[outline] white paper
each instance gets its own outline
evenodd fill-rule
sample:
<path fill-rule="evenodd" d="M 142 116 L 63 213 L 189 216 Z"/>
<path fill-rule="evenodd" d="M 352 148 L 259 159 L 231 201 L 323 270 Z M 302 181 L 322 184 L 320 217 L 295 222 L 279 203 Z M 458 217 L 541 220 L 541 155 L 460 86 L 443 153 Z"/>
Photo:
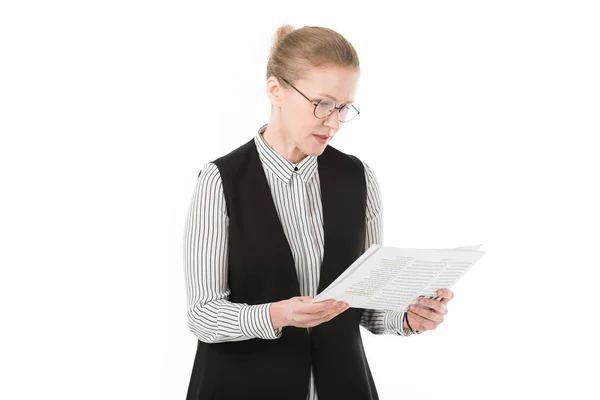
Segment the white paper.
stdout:
<path fill-rule="evenodd" d="M 374 244 L 368 249 L 333 282 L 324 290 L 313 298 L 313 302 L 333 299 L 346 302 L 353 308 L 404 311 L 420 297 L 438 299 L 437 290 L 443 288 L 452 288 L 465 273 L 485 254 L 480 245 L 466 246 L 449 249 L 420 249 L 391 247 Z"/>

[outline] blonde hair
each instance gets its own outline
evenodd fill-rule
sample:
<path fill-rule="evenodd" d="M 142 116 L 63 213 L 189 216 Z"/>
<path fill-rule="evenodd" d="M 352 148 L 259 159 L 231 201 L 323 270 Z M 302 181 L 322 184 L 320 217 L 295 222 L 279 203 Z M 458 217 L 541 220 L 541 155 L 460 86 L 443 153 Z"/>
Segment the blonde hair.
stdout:
<path fill-rule="evenodd" d="M 266 69 L 266 77 L 275 76 L 283 87 L 288 85 L 280 78 L 285 79 L 290 82 L 300 79 L 306 79 L 308 70 L 312 68 L 329 67 L 342 67 L 359 70 L 360 66 L 357 52 L 350 42 L 337 32 L 328 28 L 316 26 L 307 26 L 294 30 L 293 26 L 286 24 L 279 27 L 275 33 Z"/>

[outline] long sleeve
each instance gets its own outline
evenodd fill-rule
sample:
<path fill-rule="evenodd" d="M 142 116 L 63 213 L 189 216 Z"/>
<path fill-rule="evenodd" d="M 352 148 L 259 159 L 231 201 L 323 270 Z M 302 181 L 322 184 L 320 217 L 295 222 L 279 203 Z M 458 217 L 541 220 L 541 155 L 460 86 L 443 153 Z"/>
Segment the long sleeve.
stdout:
<path fill-rule="evenodd" d="M 187 312 L 190 331 L 203 342 L 212 343 L 228 341 L 241 341 L 255 338 L 268 339 L 278 339 L 282 333 L 281 328 L 274 330 L 270 316 L 270 303 L 251 305 L 243 303 L 234 303 L 229 301 L 230 289 L 227 282 L 228 254 L 228 218 L 220 173 L 215 163 L 206 163 L 202 169 L 197 181 L 187 215 L 184 232 L 184 266 L 187 300 Z"/>
<path fill-rule="evenodd" d="M 381 195 L 377 179 L 371 168 L 367 164 L 363 162 L 367 183 L 366 227 L 366 232 L 364 250 L 368 249 L 373 244 L 377 244 L 382 245 L 383 240 L 383 220 Z M 402 336 L 408 336 L 413 335 L 409 329 L 403 329 L 403 321 L 405 312 L 400 312 L 388 310 L 377 310 L 365 309 L 362 316 L 360 324 L 369 331 L 374 334 L 392 334 Z M 421 331 L 415 330 L 416 335 Z"/>

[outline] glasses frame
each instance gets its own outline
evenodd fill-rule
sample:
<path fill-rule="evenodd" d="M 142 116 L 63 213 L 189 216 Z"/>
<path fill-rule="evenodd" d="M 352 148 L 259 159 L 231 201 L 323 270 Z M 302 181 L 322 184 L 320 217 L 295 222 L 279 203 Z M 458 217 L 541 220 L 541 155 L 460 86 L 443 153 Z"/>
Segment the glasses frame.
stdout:
<path fill-rule="evenodd" d="M 314 105 L 313 115 L 318 119 L 323 119 L 328 118 L 337 108 L 338 112 L 338 117 L 341 110 L 345 107 L 352 106 L 356 110 L 357 114 L 351 119 L 347 121 L 343 121 L 338 118 L 339 122 L 344 123 L 350 122 L 356 118 L 360 113 L 360 109 L 356 107 L 352 104 L 345 104 L 339 107 L 335 107 L 327 116 L 321 118 L 316 115 L 316 109 L 320 102 L 324 100 L 323 98 L 316 102 L 310 99 L 293 85 L 284 78 L 281 79 L 288 84 L 305 98 Z M 331 100 L 335 105 L 335 101 Z"/>

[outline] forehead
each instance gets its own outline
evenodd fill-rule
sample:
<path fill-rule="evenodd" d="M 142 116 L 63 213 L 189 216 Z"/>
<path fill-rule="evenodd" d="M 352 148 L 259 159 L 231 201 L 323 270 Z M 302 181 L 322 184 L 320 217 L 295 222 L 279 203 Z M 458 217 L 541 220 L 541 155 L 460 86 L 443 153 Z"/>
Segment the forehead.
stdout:
<path fill-rule="evenodd" d="M 308 71 L 304 86 L 310 90 L 313 96 L 326 97 L 339 101 L 349 102 L 353 101 L 360 75 L 359 71 L 346 68 L 332 67 L 326 68 L 314 68 Z"/>

